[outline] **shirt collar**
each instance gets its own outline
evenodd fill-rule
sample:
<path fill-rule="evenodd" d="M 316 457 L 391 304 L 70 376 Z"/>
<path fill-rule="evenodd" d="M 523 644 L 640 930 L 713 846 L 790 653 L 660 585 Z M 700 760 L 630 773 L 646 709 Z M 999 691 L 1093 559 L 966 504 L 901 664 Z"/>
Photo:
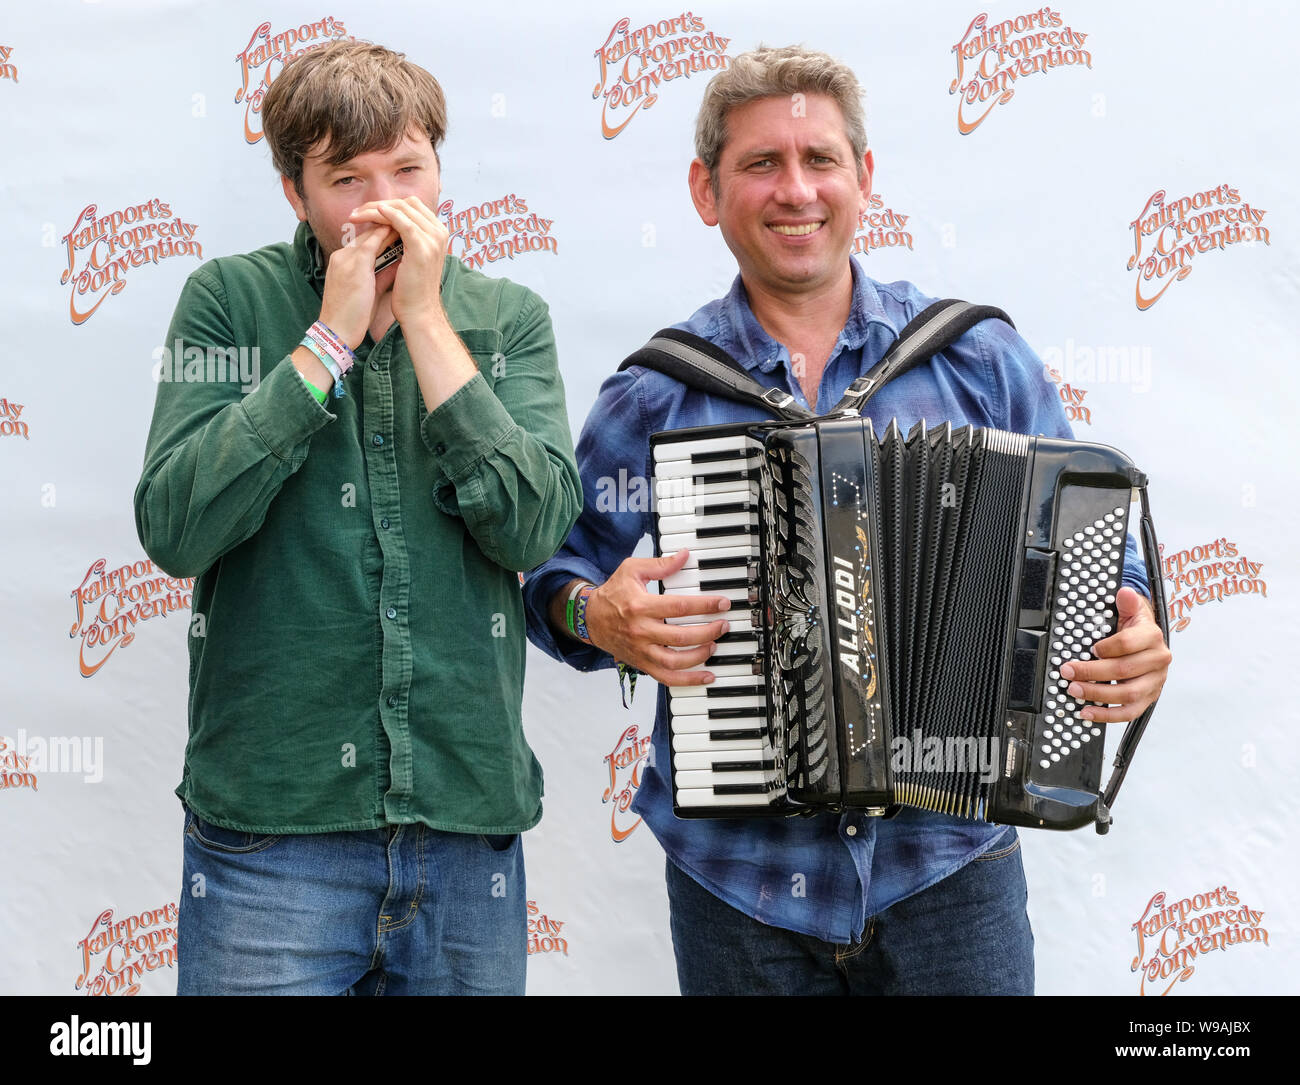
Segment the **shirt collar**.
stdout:
<path fill-rule="evenodd" d="M 319 243 L 307 222 L 303 221 L 299 223 L 294 236 L 293 247 L 298 266 L 308 281 L 322 290 L 325 280 L 326 264 L 324 255 Z"/>
<path fill-rule="evenodd" d="M 720 337 L 729 350 L 746 369 L 769 373 L 789 357 L 787 350 L 770 336 L 753 314 L 741 276 L 737 276 L 719 311 Z M 862 270 L 857 260 L 849 259 L 852 281 L 852 301 L 849 315 L 831 356 L 841 350 L 859 350 L 866 344 L 871 324 L 883 324 L 895 338 L 899 331 L 884 313 L 883 305 L 872 281 Z"/>

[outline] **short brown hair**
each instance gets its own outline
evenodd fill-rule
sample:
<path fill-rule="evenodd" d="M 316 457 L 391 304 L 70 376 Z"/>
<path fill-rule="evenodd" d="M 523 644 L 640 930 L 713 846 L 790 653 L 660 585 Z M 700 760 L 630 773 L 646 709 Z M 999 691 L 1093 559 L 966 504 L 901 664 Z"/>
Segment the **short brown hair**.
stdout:
<path fill-rule="evenodd" d="M 757 99 L 800 93 L 824 93 L 836 101 L 844 118 L 846 131 L 859 171 L 867 145 L 861 87 L 851 68 L 827 54 L 797 46 L 773 48 L 760 45 L 756 50 L 738 55 L 707 84 L 697 119 L 695 142 L 696 155 L 712 175 L 715 191 L 717 187 L 715 168 L 727 140 L 726 117 L 729 110 Z"/>
<path fill-rule="evenodd" d="M 427 133 L 435 151 L 445 136 L 447 123 L 445 99 L 441 87 L 430 73 L 405 59 L 405 55 L 367 42 L 339 41 L 306 52 L 288 63 L 270 86 L 262 105 L 263 130 L 277 171 L 292 181 L 301 197 L 304 157 L 322 140 L 328 140 L 327 164 L 337 166 L 363 153 L 387 150 L 397 145 L 412 127 Z"/>

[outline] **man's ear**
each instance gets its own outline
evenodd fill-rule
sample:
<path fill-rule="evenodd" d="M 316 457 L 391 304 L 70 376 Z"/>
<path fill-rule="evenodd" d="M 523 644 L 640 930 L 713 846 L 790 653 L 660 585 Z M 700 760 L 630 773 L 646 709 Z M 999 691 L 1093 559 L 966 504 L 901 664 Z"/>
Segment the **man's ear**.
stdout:
<path fill-rule="evenodd" d="M 869 206 L 869 202 L 872 189 L 872 180 L 874 169 L 874 159 L 872 151 L 866 150 L 860 165 L 860 175 L 859 182 L 862 201 L 862 210 L 866 210 Z"/>
<path fill-rule="evenodd" d="M 691 162 L 688 177 L 688 181 L 692 200 L 697 211 L 704 223 L 709 226 L 716 226 L 719 222 L 716 197 L 713 190 L 711 174 L 698 157 Z"/>
<path fill-rule="evenodd" d="M 284 195 L 294 209 L 299 221 L 303 222 L 307 221 L 305 202 L 298 194 L 293 182 L 287 177 L 282 175 L 281 179 Z"/>

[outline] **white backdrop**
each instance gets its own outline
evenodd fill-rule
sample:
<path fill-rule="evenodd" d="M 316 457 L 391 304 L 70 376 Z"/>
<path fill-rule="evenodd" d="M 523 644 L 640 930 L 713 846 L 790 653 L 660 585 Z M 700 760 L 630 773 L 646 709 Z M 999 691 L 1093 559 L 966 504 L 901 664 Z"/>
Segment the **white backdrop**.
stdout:
<path fill-rule="evenodd" d="M 5 132 L 0 288 L 9 347 L 0 358 L 0 473 L 5 507 L 0 799 L 6 873 L 0 893 L 0 993 L 171 993 L 175 984 L 172 930 L 180 884 L 180 806 L 173 795 L 185 742 L 187 589 L 145 566 L 131 510 L 154 396 L 152 368 L 183 280 L 201 261 L 291 238 L 294 226 L 249 101 L 283 54 L 341 32 L 401 49 L 443 82 L 452 120 L 442 157 L 448 217 L 481 210 L 456 253 L 538 290 L 551 304 L 575 436 L 603 378 L 650 334 L 727 290 L 735 267 L 718 234 L 699 223 L 685 190 L 694 115 L 712 63 L 760 43 L 804 42 L 839 54 L 864 81 L 878 204 L 858 258 L 872 277 L 1004 307 L 1061 385 L 1080 435 L 1120 446 L 1148 473 L 1178 628 L 1171 681 L 1119 801 L 1111 835 L 1023 833 L 1041 993 L 1137 994 L 1154 956 L 1148 993 L 1295 992 L 1296 716 L 1285 659 L 1296 643 L 1291 417 L 1296 399 L 1297 209 L 1293 57 L 1300 17 L 1290 5 L 1071 3 L 1034 12 L 1007 0 L 863 5 L 726 0 L 689 13 L 655 3 L 567 5 L 558 13 L 516 0 L 440 9 L 412 2 L 369 4 L 53 0 L 9 7 L 0 23 L 0 94 Z M 546 816 L 526 840 L 533 934 L 530 993 L 675 993 L 661 851 L 626 810 L 654 705 L 651 686 L 624 712 L 612 673 L 578 676 L 530 649 L 524 723 L 547 774 Z M 1248 938 L 1170 971 L 1152 926 L 1140 950 L 1135 927 L 1160 892 L 1185 921 L 1237 901 Z M 520 216 L 482 205 L 512 197 L 537 218 L 517 255 L 492 247 L 492 222 Z M 111 252 L 85 228 L 118 211 L 121 227 L 165 226 Z M 621 59 L 618 20 L 656 28 Z M 122 597 L 96 595 L 98 562 Z M 981 40 L 973 19 L 1010 27 Z M 1065 44 L 1023 38 L 1071 28 Z"/>

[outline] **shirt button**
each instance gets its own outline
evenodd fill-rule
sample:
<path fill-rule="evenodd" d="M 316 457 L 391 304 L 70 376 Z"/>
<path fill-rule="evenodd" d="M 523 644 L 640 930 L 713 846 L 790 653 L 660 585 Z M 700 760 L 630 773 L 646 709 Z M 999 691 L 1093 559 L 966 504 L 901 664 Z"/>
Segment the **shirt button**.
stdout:
<path fill-rule="evenodd" d="M 377 361 L 369 361 L 370 368 L 374 371 L 379 371 L 380 367 Z"/>
<path fill-rule="evenodd" d="M 853 825 L 848 825 L 845 831 L 847 835 L 851 837 L 856 836 L 857 832 L 857 827 Z"/>
<path fill-rule="evenodd" d="M 446 446 L 442 443 L 438 443 L 434 448 L 435 453 L 439 455 L 444 454 L 446 450 Z"/>
<path fill-rule="evenodd" d="M 397 706 L 399 700 L 396 695 L 390 695 L 387 699 L 387 703 L 388 707 L 393 708 Z"/>
<path fill-rule="evenodd" d="M 386 530 L 390 528 L 390 521 L 386 518 L 382 518 L 380 522 L 380 527 Z"/>
<path fill-rule="evenodd" d="M 384 443 L 384 439 L 381 434 L 375 433 L 372 438 L 372 442 L 374 446 L 382 446 Z"/>
<path fill-rule="evenodd" d="M 385 613 L 387 617 L 391 620 L 397 618 L 397 610 L 393 607 L 388 607 Z"/>

